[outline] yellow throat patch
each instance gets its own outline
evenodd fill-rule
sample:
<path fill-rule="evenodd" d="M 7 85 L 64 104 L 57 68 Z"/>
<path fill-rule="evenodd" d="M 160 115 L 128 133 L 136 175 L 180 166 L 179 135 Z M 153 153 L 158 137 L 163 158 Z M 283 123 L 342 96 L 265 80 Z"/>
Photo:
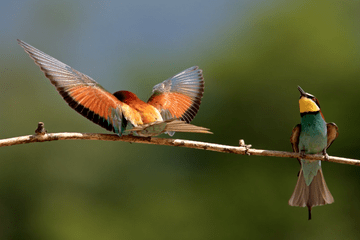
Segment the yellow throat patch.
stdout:
<path fill-rule="evenodd" d="M 300 113 L 309 112 L 315 112 L 320 111 L 320 109 L 316 103 L 310 99 L 305 97 L 301 97 L 299 100 Z"/>

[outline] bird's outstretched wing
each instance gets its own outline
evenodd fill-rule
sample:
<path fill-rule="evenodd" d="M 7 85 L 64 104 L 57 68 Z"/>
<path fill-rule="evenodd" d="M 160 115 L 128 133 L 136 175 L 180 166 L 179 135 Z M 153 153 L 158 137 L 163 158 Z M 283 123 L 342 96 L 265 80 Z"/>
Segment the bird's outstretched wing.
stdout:
<path fill-rule="evenodd" d="M 107 91 L 94 80 L 90 77 L 80 72 L 22 41 L 18 39 L 18 42 L 35 62 L 45 74 L 45 75 L 57 89 L 60 94 L 69 105 L 71 107 L 79 113 L 93 122 L 110 131 L 120 134 L 126 127 L 127 119 L 135 126 L 142 123 L 139 114 L 124 103 L 120 101 L 113 95 Z M 129 116 L 133 117 L 130 120 Z"/>
<path fill-rule="evenodd" d="M 208 128 L 201 127 L 186 123 L 186 122 L 175 119 L 171 120 L 161 121 L 159 121 L 148 124 L 141 125 L 125 131 L 126 132 L 134 132 L 136 135 L 148 137 L 149 136 L 156 136 L 166 132 L 182 132 L 203 133 L 212 134 L 212 132 L 210 132 Z"/>
<path fill-rule="evenodd" d="M 152 95 L 147 102 L 159 110 L 164 120 L 177 119 L 190 123 L 198 112 L 201 102 L 201 98 L 203 97 L 204 85 L 202 70 L 195 66 L 185 70 L 182 72 L 154 86 Z"/>
<path fill-rule="evenodd" d="M 333 142 L 338 136 L 339 135 L 338 130 L 338 128 L 336 124 L 334 123 L 327 123 L 327 148 L 329 148 Z"/>

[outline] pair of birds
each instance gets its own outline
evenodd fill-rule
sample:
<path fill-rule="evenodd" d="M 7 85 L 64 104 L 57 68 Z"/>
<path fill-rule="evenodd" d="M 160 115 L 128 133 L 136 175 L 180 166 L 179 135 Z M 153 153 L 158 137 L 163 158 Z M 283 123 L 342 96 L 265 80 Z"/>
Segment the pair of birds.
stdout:
<path fill-rule="evenodd" d="M 196 65 L 154 86 L 152 95 L 146 103 L 141 100 L 133 93 L 128 91 L 119 91 L 111 94 L 102 87 L 93 79 L 22 41 L 18 39 L 19 43 L 45 74 L 64 99 L 72 108 L 85 117 L 104 128 L 120 135 L 130 133 L 140 136 L 156 136 L 162 133 L 166 133 L 172 136 L 176 132 L 212 133 L 208 129 L 190 124 L 199 109 L 204 90 L 204 82 L 202 72 Z M 290 141 L 294 152 L 300 152 L 302 156 L 308 154 L 322 153 L 328 158 L 326 150 L 338 135 L 338 129 L 335 123 L 326 123 L 318 101 L 315 97 L 299 88 L 300 94 L 299 104 L 301 117 L 301 123 L 293 129 Z M 334 200 L 325 182 L 321 168 L 321 161 L 312 161 L 299 159 L 301 166 L 296 186 L 288 204 L 292 206 L 308 207 L 309 219 L 311 219 L 311 207 L 332 203 Z"/>

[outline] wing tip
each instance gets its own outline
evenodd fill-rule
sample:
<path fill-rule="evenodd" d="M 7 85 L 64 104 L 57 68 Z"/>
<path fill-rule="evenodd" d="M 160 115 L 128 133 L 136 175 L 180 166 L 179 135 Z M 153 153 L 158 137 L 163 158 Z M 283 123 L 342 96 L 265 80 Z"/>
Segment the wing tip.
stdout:
<path fill-rule="evenodd" d="M 16 39 L 18 43 L 18 44 L 22 45 L 27 44 L 25 42 L 19 39 Z"/>
<path fill-rule="evenodd" d="M 25 42 L 19 39 L 17 39 L 18 44 L 26 50 L 26 48 L 32 47 L 32 46 Z"/>
<path fill-rule="evenodd" d="M 199 78 L 201 76 L 203 79 L 203 74 L 202 76 L 203 70 L 198 67 L 200 66 L 195 66 L 188 68 L 192 70 L 190 71 L 197 71 L 199 74 Z"/>

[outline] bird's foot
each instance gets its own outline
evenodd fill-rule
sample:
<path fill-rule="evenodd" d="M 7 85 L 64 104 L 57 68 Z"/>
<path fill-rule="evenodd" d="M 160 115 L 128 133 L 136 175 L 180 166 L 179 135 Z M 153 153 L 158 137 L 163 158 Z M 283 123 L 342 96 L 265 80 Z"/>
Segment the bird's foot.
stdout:
<path fill-rule="evenodd" d="M 300 157 L 303 158 L 306 156 L 305 152 L 306 151 L 302 150 L 300 152 Z"/>
<path fill-rule="evenodd" d="M 329 160 L 329 156 L 326 151 L 326 148 L 325 150 L 324 148 L 323 153 L 325 160 L 329 161 L 327 160 Z"/>
<path fill-rule="evenodd" d="M 250 144 L 246 145 L 244 140 L 242 139 L 240 139 L 239 142 L 239 147 L 245 147 L 245 153 L 246 155 L 250 155 L 251 154 L 247 151 L 253 146 Z"/>

